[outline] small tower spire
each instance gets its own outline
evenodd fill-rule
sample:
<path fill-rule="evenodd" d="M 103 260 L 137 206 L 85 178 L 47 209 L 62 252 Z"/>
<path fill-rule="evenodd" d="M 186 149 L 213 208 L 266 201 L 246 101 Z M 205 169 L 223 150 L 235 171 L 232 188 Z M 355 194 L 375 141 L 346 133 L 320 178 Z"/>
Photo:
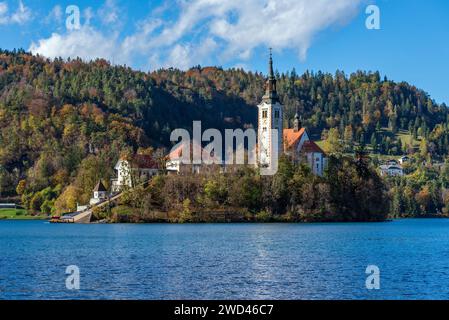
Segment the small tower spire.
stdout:
<path fill-rule="evenodd" d="M 269 54 L 269 79 L 274 79 L 273 63 L 272 56 L 272 48 L 269 48 L 270 53 Z"/>
<path fill-rule="evenodd" d="M 268 77 L 266 83 L 266 90 L 263 99 L 265 102 L 274 104 L 275 103 L 279 101 L 277 93 L 276 83 L 276 79 L 274 73 L 273 65 L 272 52 L 272 48 L 270 48 L 269 58 L 268 73 Z"/>
<path fill-rule="evenodd" d="M 294 132 L 298 132 L 301 128 L 301 121 L 298 111 L 298 107 L 296 107 L 296 111 L 294 119 Z"/>

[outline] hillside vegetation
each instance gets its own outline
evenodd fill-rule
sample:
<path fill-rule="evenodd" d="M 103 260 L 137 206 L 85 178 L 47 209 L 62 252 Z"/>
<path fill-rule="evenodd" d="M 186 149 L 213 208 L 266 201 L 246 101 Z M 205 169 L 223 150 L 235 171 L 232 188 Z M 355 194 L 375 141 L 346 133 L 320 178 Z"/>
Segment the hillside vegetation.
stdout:
<path fill-rule="evenodd" d="M 196 67 L 184 72 L 176 69 L 159 70 L 149 73 L 139 72 L 123 66 L 111 66 L 107 61 L 98 60 L 87 63 L 77 59 L 66 61 L 59 59 L 53 61 L 21 51 L 0 51 L 0 197 L 20 197 L 24 206 L 30 210 L 46 212 L 73 208 L 76 202 L 87 202 L 94 184 L 101 178 L 107 183 L 113 175 L 113 165 L 121 153 L 130 152 L 163 153 L 163 148 L 170 147 L 169 135 L 174 128 L 191 128 L 192 120 L 202 120 L 202 128 L 238 128 L 256 126 L 256 106 L 264 93 L 264 75 L 237 69 L 224 70 L 214 67 Z M 443 162 L 449 151 L 448 111 L 446 105 L 435 103 L 427 93 L 405 82 L 397 83 L 380 77 L 378 72 L 358 72 L 347 76 L 338 70 L 334 75 L 320 72 L 299 74 L 293 70 L 284 74 L 277 74 L 279 96 L 285 107 L 285 126 L 298 108 L 305 125 L 315 140 L 320 140 L 328 152 L 350 154 L 354 151 L 354 146 L 363 145 L 378 158 L 409 153 L 420 157 L 416 163 L 437 161 Z M 439 210 L 445 205 L 440 201 Z M 437 186 L 441 191 L 443 182 Z"/>

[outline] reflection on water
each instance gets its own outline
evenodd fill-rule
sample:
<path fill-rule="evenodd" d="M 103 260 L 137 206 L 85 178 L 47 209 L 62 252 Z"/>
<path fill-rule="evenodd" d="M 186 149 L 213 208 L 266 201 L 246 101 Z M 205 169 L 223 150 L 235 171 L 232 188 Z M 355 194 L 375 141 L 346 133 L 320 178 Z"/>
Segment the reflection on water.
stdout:
<path fill-rule="evenodd" d="M 140 225 L 53 225 L 40 221 L 0 221 L 0 298 L 5 299 L 302 299 L 449 299 L 449 220 L 429 219 L 425 220 L 403 220 L 385 223 L 337 224 L 223 224 L 171 225 L 162 224 Z M 65 268 L 69 265 L 78 265 L 81 275 L 81 291 L 68 291 L 65 286 Z M 371 264 L 379 266 L 381 274 L 381 290 L 367 290 L 365 286 L 365 268 Z"/>

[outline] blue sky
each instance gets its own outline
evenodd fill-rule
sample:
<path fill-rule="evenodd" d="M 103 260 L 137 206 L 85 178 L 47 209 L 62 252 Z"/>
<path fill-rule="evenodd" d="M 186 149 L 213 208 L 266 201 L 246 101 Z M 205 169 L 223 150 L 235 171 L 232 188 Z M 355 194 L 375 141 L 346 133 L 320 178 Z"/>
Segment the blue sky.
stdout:
<path fill-rule="evenodd" d="M 356 70 L 378 70 L 389 78 L 398 81 L 406 81 L 428 92 L 437 102 L 449 104 L 449 1 L 445 0 L 277 0 L 159 0 L 155 1 L 145 0 L 73 0 L 69 1 L 37 0 L 0 0 L 0 47 L 6 49 L 21 48 L 50 57 L 61 56 L 66 58 L 79 56 L 85 59 L 102 57 L 119 64 L 125 64 L 144 71 L 171 66 L 185 69 L 197 64 L 235 67 L 266 72 L 267 47 L 273 47 L 276 68 L 281 72 L 295 68 L 299 74 L 307 69 L 334 72 L 338 69 L 350 73 Z M 364 24 L 368 16 L 364 11 L 370 3 L 377 5 L 380 11 L 380 30 L 368 30 Z M 66 30 L 66 7 L 75 4 L 80 10 L 80 29 Z"/>

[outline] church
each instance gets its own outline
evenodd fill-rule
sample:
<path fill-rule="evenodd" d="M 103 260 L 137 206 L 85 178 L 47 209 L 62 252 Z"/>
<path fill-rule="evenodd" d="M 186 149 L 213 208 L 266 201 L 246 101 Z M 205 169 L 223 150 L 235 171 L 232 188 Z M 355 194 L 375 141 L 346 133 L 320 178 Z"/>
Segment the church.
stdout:
<path fill-rule="evenodd" d="M 301 119 L 297 110 L 293 123 L 293 128 L 288 128 L 284 129 L 283 108 L 277 93 L 276 80 L 273 69 L 273 61 L 270 49 L 269 68 L 269 72 L 266 84 L 265 93 L 260 104 L 258 106 L 258 153 L 259 165 L 264 166 L 270 166 L 275 160 L 273 158 L 285 154 L 295 162 L 303 162 L 308 164 L 315 175 L 323 176 L 327 161 L 325 153 L 316 143 L 312 141 L 306 129 L 302 126 Z"/>

